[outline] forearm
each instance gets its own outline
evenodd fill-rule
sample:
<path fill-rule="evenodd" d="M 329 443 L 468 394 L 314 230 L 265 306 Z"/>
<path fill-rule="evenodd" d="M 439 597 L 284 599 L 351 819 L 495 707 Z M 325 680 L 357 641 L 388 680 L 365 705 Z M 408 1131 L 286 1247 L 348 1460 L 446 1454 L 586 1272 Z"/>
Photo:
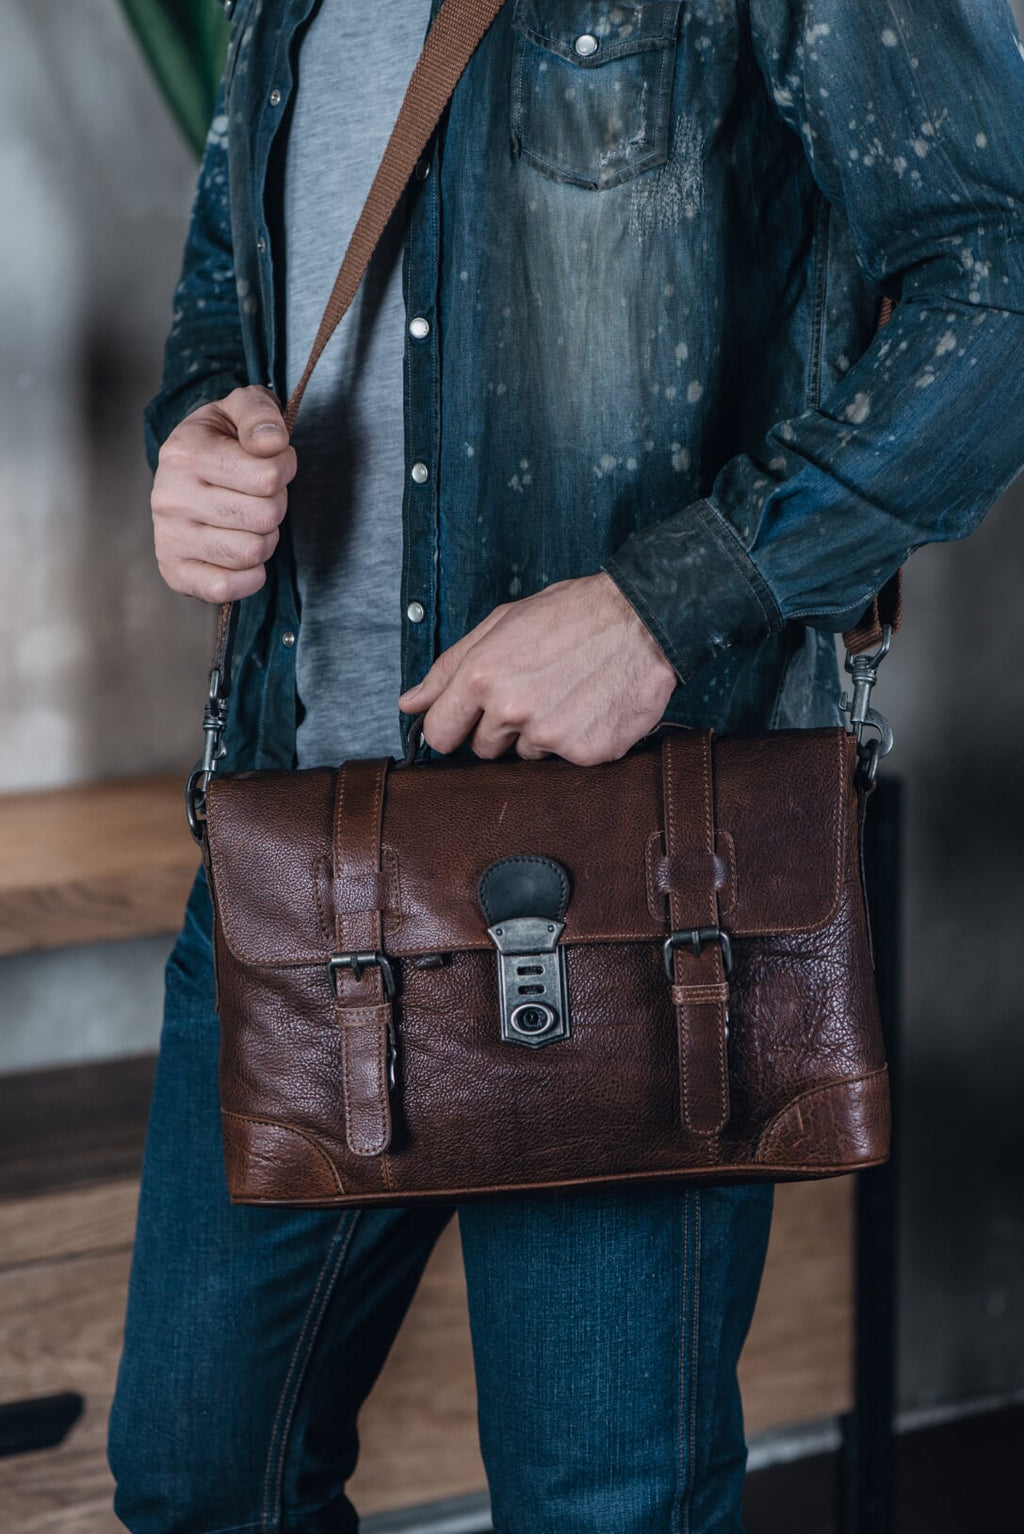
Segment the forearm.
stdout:
<path fill-rule="evenodd" d="M 863 0 L 855 10 L 837 0 L 751 0 L 753 44 L 775 109 L 798 136 L 820 191 L 848 222 L 861 270 L 874 289 L 901 298 L 892 321 L 819 406 L 772 425 L 758 451 L 725 462 L 706 497 L 633 536 L 605 566 L 658 640 L 683 682 L 722 647 L 757 640 L 795 618 L 839 629 L 854 621 L 875 592 L 916 546 L 968 534 L 1024 464 L 1024 166 L 1019 127 L 1024 118 L 1024 53 L 1003 0 L 983 11 L 960 0 L 907 0 L 897 17 L 889 0 Z"/>
<path fill-rule="evenodd" d="M 726 462 L 707 497 L 632 537 L 605 567 L 663 647 L 683 682 L 718 650 L 732 643 L 755 642 L 791 620 L 804 620 L 841 631 L 857 620 L 872 596 L 918 545 L 966 536 L 1024 464 L 1024 314 L 948 300 L 905 303 L 822 407 L 773 425 L 758 456 L 740 455 Z"/>

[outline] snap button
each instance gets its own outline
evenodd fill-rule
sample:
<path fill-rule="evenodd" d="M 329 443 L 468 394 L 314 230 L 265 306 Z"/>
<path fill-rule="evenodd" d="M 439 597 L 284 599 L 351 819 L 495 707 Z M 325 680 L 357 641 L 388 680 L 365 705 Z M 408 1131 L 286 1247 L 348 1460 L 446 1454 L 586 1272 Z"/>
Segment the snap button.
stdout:
<path fill-rule="evenodd" d="M 423 317 L 414 317 L 409 325 L 409 330 L 412 337 L 416 340 L 424 340 L 429 336 L 431 327 L 427 319 Z"/>
<path fill-rule="evenodd" d="M 414 623 L 421 623 L 424 619 L 426 614 L 424 605 L 418 601 L 413 601 L 408 604 L 406 612 L 407 618 Z"/>
<path fill-rule="evenodd" d="M 575 41 L 574 47 L 577 55 L 581 57 L 591 57 L 598 51 L 599 43 L 597 38 L 591 34 L 582 34 Z"/>
<path fill-rule="evenodd" d="M 425 463 L 419 461 L 413 464 L 411 471 L 411 476 L 414 482 L 418 485 L 423 485 L 429 480 L 429 469 Z"/>
<path fill-rule="evenodd" d="M 257 249 L 260 254 L 264 254 L 266 250 L 266 239 L 261 233 L 256 240 Z"/>
<path fill-rule="evenodd" d="M 296 642 L 296 636 L 294 632 L 289 630 L 284 632 L 281 637 L 281 643 L 286 648 L 293 648 Z"/>
<path fill-rule="evenodd" d="M 282 99 L 281 92 L 278 88 L 274 88 L 270 93 L 269 98 L 269 104 L 273 107 L 277 107 L 280 103 Z"/>
<path fill-rule="evenodd" d="M 429 177 L 431 166 L 429 158 L 423 157 L 417 164 L 415 168 L 415 175 L 417 180 L 424 181 Z"/>

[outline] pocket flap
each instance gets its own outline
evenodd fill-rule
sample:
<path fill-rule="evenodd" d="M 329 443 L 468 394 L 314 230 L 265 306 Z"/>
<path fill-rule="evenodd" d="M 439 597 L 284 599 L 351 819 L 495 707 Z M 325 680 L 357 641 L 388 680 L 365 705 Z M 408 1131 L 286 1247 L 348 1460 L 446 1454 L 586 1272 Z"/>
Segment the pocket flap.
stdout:
<path fill-rule="evenodd" d="M 514 27 L 533 41 L 583 68 L 592 68 L 616 58 L 671 45 L 675 39 L 682 0 L 636 0 L 632 3 L 614 0 L 517 0 L 513 21 Z"/>

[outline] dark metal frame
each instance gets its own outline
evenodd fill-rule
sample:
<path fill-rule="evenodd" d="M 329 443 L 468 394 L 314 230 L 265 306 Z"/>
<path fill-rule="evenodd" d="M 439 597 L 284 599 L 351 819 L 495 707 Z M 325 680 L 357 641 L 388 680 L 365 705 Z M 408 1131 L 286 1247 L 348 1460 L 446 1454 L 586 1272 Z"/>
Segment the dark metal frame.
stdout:
<path fill-rule="evenodd" d="M 895 1121 L 892 1156 L 888 1165 L 861 1173 L 856 1179 L 854 1255 L 855 1271 L 853 1409 L 843 1418 L 839 1523 L 842 1534 L 892 1534 L 894 1523 L 897 1297 L 897 1243 L 899 1152 L 897 1111 Z M 869 802 L 865 828 L 865 873 L 879 999 L 894 1101 L 898 1106 L 901 1062 L 904 789 L 901 781 L 882 776 Z"/>

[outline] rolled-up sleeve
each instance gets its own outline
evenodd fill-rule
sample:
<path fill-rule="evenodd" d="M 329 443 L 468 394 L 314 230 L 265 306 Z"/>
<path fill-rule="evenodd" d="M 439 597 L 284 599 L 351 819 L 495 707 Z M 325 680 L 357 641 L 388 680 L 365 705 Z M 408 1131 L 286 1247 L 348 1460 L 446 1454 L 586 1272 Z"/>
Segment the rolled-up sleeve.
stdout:
<path fill-rule="evenodd" d="M 840 631 L 856 620 L 875 593 L 918 545 L 968 535 L 1024 465 L 1024 46 L 1004 0 L 750 0 L 753 43 L 760 70 L 778 112 L 799 136 L 818 187 L 849 224 L 860 269 L 876 292 L 900 300 L 892 319 L 819 406 L 773 424 L 758 455 L 738 455 L 724 463 L 706 497 L 633 535 L 605 565 L 685 681 L 714 653 L 734 643 L 755 641 L 795 619 Z"/>
<path fill-rule="evenodd" d="M 176 425 L 198 406 L 223 397 L 247 381 L 231 236 L 226 115 L 223 83 L 219 92 L 196 187 L 180 276 L 175 292 L 171 327 L 166 341 L 160 389 L 145 409 L 145 442 L 150 467 L 155 470 L 160 446 Z"/>

